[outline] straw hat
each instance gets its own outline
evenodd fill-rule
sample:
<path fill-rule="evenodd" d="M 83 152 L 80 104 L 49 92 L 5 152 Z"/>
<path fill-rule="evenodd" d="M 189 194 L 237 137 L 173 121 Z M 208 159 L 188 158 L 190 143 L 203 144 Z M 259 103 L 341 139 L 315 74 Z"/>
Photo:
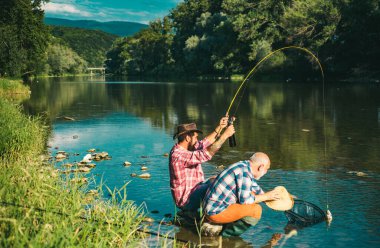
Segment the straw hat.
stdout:
<path fill-rule="evenodd" d="M 195 123 L 189 123 L 187 124 L 182 124 L 177 126 L 177 128 L 176 132 L 173 137 L 173 139 L 182 135 L 186 133 L 193 132 L 203 133 L 202 132 L 202 131 L 198 129 Z"/>
<path fill-rule="evenodd" d="M 268 207 L 275 210 L 284 211 L 291 209 L 293 207 L 294 203 L 293 197 L 289 194 L 285 187 L 281 186 L 278 186 L 273 189 L 279 192 L 280 192 L 280 198 L 279 200 L 275 200 L 267 201 L 265 202 Z"/>

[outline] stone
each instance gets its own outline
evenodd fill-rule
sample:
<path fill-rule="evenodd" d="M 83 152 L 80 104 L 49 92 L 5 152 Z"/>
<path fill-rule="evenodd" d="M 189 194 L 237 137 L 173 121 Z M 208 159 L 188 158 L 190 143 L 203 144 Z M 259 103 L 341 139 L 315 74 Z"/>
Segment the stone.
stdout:
<path fill-rule="evenodd" d="M 143 171 L 148 170 L 148 167 L 144 166 L 142 166 L 141 169 Z"/>
<path fill-rule="evenodd" d="M 125 161 L 124 164 L 124 166 L 130 166 L 131 164 L 131 162 L 127 161 Z"/>
<path fill-rule="evenodd" d="M 148 179 L 152 177 L 151 176 L 149 173 L 142 173 L 144 174 L 140 174 L 139 177 L 144 179 Z"/>
<path fill-rule="evenodd" d="M 65 159 L 66 157 L 67 156 L 61 153 L 60 153 L 58 154 L 57 154 L 55 158 L 59 160 L 60 159 Z"/>
<path fill-rule="evenodd" d="M 96 149 L 92 148 L 90 149 L 89 149 L 86 151 L 92 153 L 96 151 Z"/>
<path fill-rule="evenodd" d="M 83 167 L 78 170 L 81 172 L 89 172 L 91 169 L 87 167 Z"/>
<path fill-rule="evenodd" d="M 163 155 L 164 157 L 168 157 L 170 155 L 168 153 L 164 153 Z"/>

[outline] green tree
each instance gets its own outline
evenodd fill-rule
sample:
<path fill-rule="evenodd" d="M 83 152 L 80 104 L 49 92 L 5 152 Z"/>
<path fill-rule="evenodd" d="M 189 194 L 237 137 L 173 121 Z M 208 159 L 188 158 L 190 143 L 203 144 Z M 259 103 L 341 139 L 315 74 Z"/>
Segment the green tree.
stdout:
<path fill-rule="evenodd" d="M 49 45 L 47 49 L 47 56 L 46 67 L 45 69 L 48 74 L 53 75 L 61 75 L 65 73 L 77 74 L 82 72 L 86 69 L 87 65 L 86 61 L 83 59 L 75 52 L 70 48 L 64 45 L 60 44 L 61 42 L 53 38 L 52 41 Z"/>
<path fill-rule="evenodd" d="M 47 2 L 43 0 L 9 0 L 0 2 L 0 51 L 1 55 L 0 60 L 0 74 L 3 75 L 18 76 L 22 75 L 37 74 L 39 69 L 41 68 L 41 64 L 48 41 L 48 31 L 43 22 L 44 11 L 41 8 L 41 4 Z"/>

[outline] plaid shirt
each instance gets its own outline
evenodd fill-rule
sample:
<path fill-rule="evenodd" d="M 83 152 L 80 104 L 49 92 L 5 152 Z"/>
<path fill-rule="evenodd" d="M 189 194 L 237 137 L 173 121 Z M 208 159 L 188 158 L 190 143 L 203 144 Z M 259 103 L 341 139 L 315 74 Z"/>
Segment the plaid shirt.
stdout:
<path fill-rule="evenodd" d="M 179 207 L 186 205 L 189 197 L 193 190 L 199 183 L 204 181 L 204 174 L 200 163 L 204 162 L 209 161 L 212 157 L 206 149 L 211 144 L 206 138 L 196 143 L 194 151 L 190 151 L 184 148 L 178 144 L 174 145 L 170 153 L 169 162 L 170 180 L 170 184 L 172 195 L 176 205 Z"/>
<path fill-rule="evenodd" d="M 263 194 L 264 192 L 254 178 L 251 169 L 250 162 L 248 160 L 234 163 L 217 176 L 212 186 L 208 190 L 204 199 L 204 211 L 208 216 L 219 214 L 230 205 L 235 203 L 244 204 L 253 204 L 255 200 L 255 196 L 252 192 L 256 194 Z"/>

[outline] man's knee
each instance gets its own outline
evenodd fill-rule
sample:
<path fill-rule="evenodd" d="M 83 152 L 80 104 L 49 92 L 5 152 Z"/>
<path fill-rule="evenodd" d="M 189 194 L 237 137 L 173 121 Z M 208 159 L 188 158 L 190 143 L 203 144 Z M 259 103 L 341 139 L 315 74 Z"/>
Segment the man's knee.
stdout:
<path fill-rule="evenodd" d="M 252 217 L 256 219 L 260 219 L 262 214 L 262 207 L 258 204 L 253 204 L 252 207 L 253 208 L 250 215 L 248 216 Z"/>

